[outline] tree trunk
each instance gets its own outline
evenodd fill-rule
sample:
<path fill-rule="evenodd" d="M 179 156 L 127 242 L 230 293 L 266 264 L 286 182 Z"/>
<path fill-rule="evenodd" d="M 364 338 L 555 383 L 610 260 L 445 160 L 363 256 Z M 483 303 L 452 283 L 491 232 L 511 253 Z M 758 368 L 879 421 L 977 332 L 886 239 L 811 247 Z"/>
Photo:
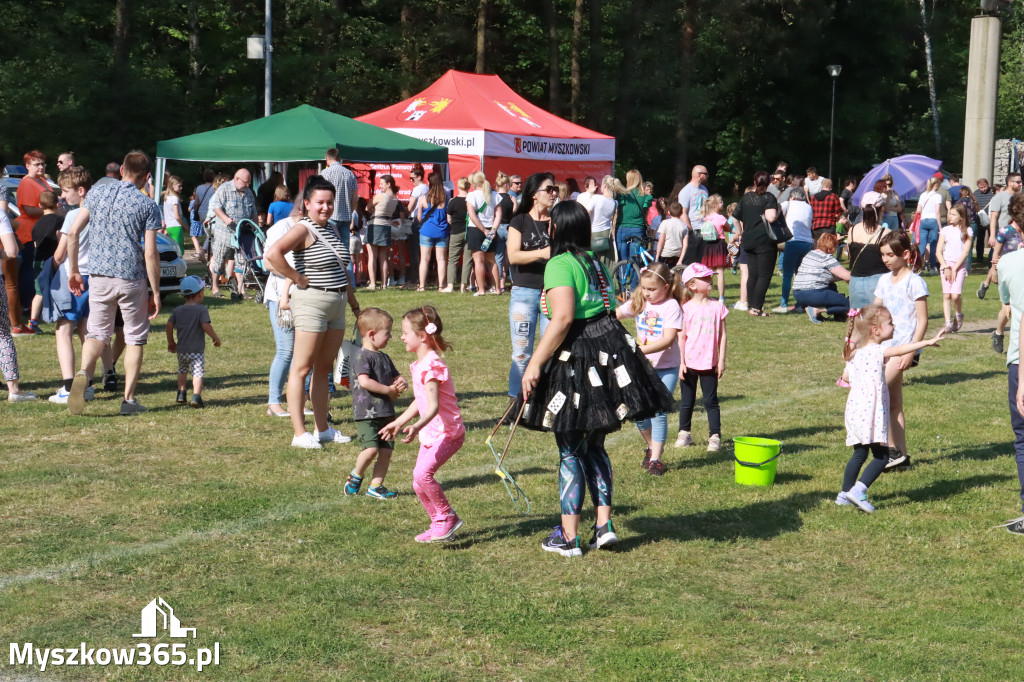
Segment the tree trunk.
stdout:
<path fill-rule="evenodd" d="M 623 46 L 623 55 L 618 79 L 617 98 L 613 135 L 618 139 L 625 139 L 629 136 L 633 99 L 633 86 L 637 78 L 636 45 L 638 38 L 636 34 L 639 24 L 639 13 L 635 11 L 627 11 L 621 27 L 620 42 Z"/>
<path fill-rule="evenodd" d="M 583 0 L 575 0 L 573 16 L 573 28 L 571 44 L 570 85 L 571 89 L 570 100 L 570 115 L 573 122 L 579 122 L 579 110 L 581 86 L 580 81 L 580 53 L 582 38 L 583 6 Z"/>
<path fill-rule="evenodd" d="M 199 9 L 197 0 L 190 0 L 187 8 L 189 33 L 188 35 L 190 92 L 195 94 L 198 88 L 200 72 Z"/>
<path fill-rule="evenodd" d="M 487 6 L 487 0 L 479 0 L 478 8 L 476 32 L 476 57 L 475 72 L 481 74 L 485 72 L 486 14 Z"/>
<path fill-rule="evenodd" d="M 414 78 L 412 71 L 413 61 L 410 56 L 410 52 L 415 48 L 410 35 L 411 29 L 411 12 L 408 4 L 403 2 L 400 9 L 400 51 L 399 58 L 401 71 L 400 88 L 400 99 L 405 100 L 412 96 L 410 86 Z"/>
<path fill-rule="evenodd" d="M 561 104 L 559 44 L 557 30 L 557 14 L 554 0 L 543 0 L 543 8 L 547 27 L 549 74 L 549 111 L 556 115 L 561 115 Z"/>
<path fill-rule="evenodd" d="M 919 0 L 926 59 L 931 107 L 933 122 L 935 142 L 935 154 L 939 156 L 941 143 L 940 134 L 939 115 L 937 105 L 937 99 L 931 45 L 931 40 L 926 12 L 925 0 Z"/>
<path fill-rule="evenodd" d="M 601 0 L 589 0 L 589 33 L 590 37 L 589 54 L 589 71 L 588 75 L 589 93 L 586 121 L 590 127 L 597 129 L 602 128 L 601 114 L 605 109 L 605 103 L 602 98 L 604 78 L 602 22 L 601 12 L 602 8 Z"/>
<path fill-rule="evenodd" d="M 113 58 L 111 102 L 112 107 L 113 139 L 117 149 L 123 149 L 126 136 L 125 125 L 125 114 L 127 103 L 127 95 L 126 91 L 128 63 L 128 38 L 131 9 L 129 0 L 116 0 L 115 11 Z"/>
<path fill-rule="evenodd" d="M 686 169 L 689 165 L 688 152 L 688 127 L 690 120 L 688 103 L 692 76 L 696 14 L 698 0 L 686 0 L 682 21 L 682 30 L 680 38 L 680 80 L 678 90 L 675 141 L 676 139 L 675 180 L 685 180 L 690 179 Z"/>

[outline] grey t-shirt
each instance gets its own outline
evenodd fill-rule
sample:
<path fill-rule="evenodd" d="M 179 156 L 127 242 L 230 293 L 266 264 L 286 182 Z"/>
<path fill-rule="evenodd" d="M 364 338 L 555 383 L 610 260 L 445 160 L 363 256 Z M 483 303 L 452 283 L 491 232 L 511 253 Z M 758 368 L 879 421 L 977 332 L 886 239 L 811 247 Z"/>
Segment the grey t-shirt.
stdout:
<path fill-rule="evenodd" d="M 205 351 L 206 336 L 201 324 L 209 324 L 211 321 L 207 307 L 200 304 L 185 304 L 175 308 L 168 321 L 173 322 L 177 333 L 177 353 L 200 353 Z"/>
<path fill-rule="evenodd" d="M 703 205 L 708 196 L 708 190 L 704 185 L 695 186 L 689 183 L 680 190 L 677 200 L 688 214 L 691 226 L 696 227 L 703 221 Z"/>
<path fill-rule="evenodd" d="M 1010 223 L 1011 219 L 1009 208 L 1009 201 L 1012 193 L 1004 190 L 995 194 L 989 203 L 987 211 L 990 218 L 994 212 L 998 211 L 998 222 L 997 226 L 1000 230 Z"/>
<path fill-rule="evenodd" d="M 395 415 L 394 403 L 387 396 L 364 389 L 358 384 L 358 377 L 365 374 L 371 379 L 389 387 L 400 375 L 390 357 L 385 353 L 360 347 L 352 357 L 352 375 L 356 379 L 350 382 L 354 417 L 356 421 L 373 419 L 383 417 L 391 417 Z"/>

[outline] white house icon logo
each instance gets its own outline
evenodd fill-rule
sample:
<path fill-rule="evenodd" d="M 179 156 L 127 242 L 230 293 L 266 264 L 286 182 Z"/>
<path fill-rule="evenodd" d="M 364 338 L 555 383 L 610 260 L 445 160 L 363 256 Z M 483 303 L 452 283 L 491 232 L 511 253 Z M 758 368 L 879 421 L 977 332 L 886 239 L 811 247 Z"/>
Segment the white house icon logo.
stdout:
<path fill-rule="evenodd" d="M 141 633 L 132 636 L 149 638 L 157 637 L 158 625 L 158 613 L 162 618 L 162 629 L 168 631 L 171 638 L 186 638 L 190 632 L 193 639 L 196 635 L 196 628 L 182 628 L 178 618 L 174 615 L 172 607 L 159 596 L 150 602 L 141 612 Z"/>

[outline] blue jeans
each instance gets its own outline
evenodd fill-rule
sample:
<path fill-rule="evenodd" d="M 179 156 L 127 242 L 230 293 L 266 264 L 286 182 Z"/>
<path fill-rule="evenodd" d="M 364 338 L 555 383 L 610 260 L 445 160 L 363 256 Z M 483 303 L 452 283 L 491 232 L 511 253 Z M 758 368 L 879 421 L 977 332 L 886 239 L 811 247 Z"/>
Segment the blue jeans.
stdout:
<path fill-rule="evenodd" d="M 499 226 L 493 241 L 493 250 L 500 277 L 504 278 L 510 276 L 510 266 L 507 262 L 506 255 L 506 245 L 508 233 L 508 224 L 504 223 Z"/>
<path fill-rule="evenodd" d="M 512 345 L 512 360 L 509 373 L 508 394 L 513 398 L 521 393 L 522 378 L 533 352 L 536 331 L 538 327 L 542 337 L 549 323 L 548 318 L 540 313 L 540 304 L 541 290 L 524 287 L 512 286 L 510 294 L 509 319 Z"/>
<path fill-rule="evenodd" d="M 926 265 L 931 268 L 938 268 L 938 263 L 935 252 L 938 237 L 939 227 L 938 221 L 934 219 L 922 219 L 920 223 L 919 238 L 920 247 L 922 251 L 926 246 L 929 250 L 929 261 Z"/>
<path fill-rule="evenodd" d="M 425 236 L 421 233 L 419 237 L 419 246 L 433 249 L 438 247 L 447 248 L 448 244 L 448 237 L 431 238 Z"/>
<path fill-rule="evenodd" d="M 879 274 L 863 277 L 852 277 L 849 284 L 850 300 L 850 307 L 858 309 L 870 304 L 874 301 L 875 297 L 874 292 L 879 280 L 884 274 Z"/>
<path fill-rule="evenodd" d="M 787 306 L 792 284 L 793 277 L 807 253 L 814 247 L 811 242 L 791 240 L 785 245 L 785 249 L 782 255 L 782 270 L 783 274 L 782 279 L 781 306 Z"/>
<path fill-rule="evenodd" d="M 793 292 L 796 303 L 802 307 L 821 308 L 831 315 L 845 315 L 850 309 L 850 300 L 835 289 L 802 290 Z"/>
<path fill-rule="evenodd" d="M 891 230 L 895 230 L 899 228 L 900 224 L 899 221 L 899 216 L 895 214 L 886 214 L 883 218 L 882 222 L 884 226 Z"/>
<path fill-rule="evenodd" d="M 615 239 L 618 252 L 618 259 L 627 261 L 631 254 L 632 245 L 627 244 L 627 240 L 634 237 L 642 238 L 646 229 L 642 227 L 636 227 L 620 226 L 616 231 Z"/>
<path fill-rule="evenodd" d="M 664 444 L 667 439 L 667 413 L 658 413 L 651 419 L 647 419 L 635 422 L 639 431 L 651 431 L 653 442 Z M 670 368 L 656 368 L 655 370 L 663 383 L 670 393 L 674 394 L 678 381 L 679 367 L 672 367 Z"/>
<path fill-rule="evenodd" d="M 1021 490 L 1022 509 L 1024 509 L 1024 419 L 1017 410 L 1016 403 L 1016 395 L 1018 388 L 1018 364 L 1010 364 L 1008 368 L 1008 395 L 1011 423 L 1015 435 L 1014 446 L 1015 457 Z"/>
<path fill-rule="evenodd" d="M 351 234 L 350 229 L 351 221 L 336 220 L 329 220 L 330 224 L 335 227 L 346 249 L 349 248 Z M 359 254 L 350 254 L 350 263 L 347 269 L 348 278 L 352 286 L 356 285 L 354 275 L 355 275 L 353 263 L 359 258 Z"/>
<path fill-rule="evenodd" d="M 268 301 L 267 305 L 272 326 L 275 344 L 275 354 L 270 368 L 269 379 L 269 393 L 268 404 L 280 404 L 286 386 L 292 358 L 294 341 L 294 329 L 282 329 L 277 323 L 278 301 Z"/>

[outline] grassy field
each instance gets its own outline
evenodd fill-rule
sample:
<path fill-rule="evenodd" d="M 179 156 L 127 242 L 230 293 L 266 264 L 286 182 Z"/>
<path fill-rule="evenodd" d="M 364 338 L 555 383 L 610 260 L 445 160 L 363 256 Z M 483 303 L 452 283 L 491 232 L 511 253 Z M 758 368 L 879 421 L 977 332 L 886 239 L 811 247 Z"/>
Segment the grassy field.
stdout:
<path fill-rule="evenodd" d="M 263 307 L 207 299 L 223 348 L 208 348 L 206 410 L 174 405 L 174 362 L 158 334 L 149 345 L 139 395 L 151 411 L 134 418 L 116 417 L 119 399 L 102 391 L 81 418 L 45 401 L 59 380 L 51 335 L 17 340 L 25 386 L 45 398 L 35 404 L 2 404 L 0 424 L 0 644 L 32 642 L 38 647 L 121 647 L 187 640 L 135 639 L 141 608 L 158 596 L 172 605 L 183 626 L 198 628 L 187 648 L 220 646 L 220 665 L 198 673 L 187 667 L 50 667 L 44 673 L 0 659 L 0 676 L 31 679 L 478 680 L 1021 679 L 1024 661 L 1017 639 L 1021 538 L 991 527 L 1019 513 L 1003 363 L 988 342 L 997 309 L 994 289 L 983 303 L 970 294 L 964 310 L 972 329 L 927 352 L 905 387 L 913 470 L 884 476 L 870 489 L 875 515 L 832 504 L 848 457 L 842 416 L 847 392 L 835 387 L 843 328 L 837 324 L 811 325 L 802 314 L 759 320 L 731 314 L 729 368 L 721 386 L 725 448 L 708 456 L 703 412 L 694 417 L 698 448 L 667 451 L 668 473 L 657 479 L 640 470 L 641 440 L 631 425 L 608 438 L 615 470 L 614 520 L 622 541 L 613 552 L 592 552 L 575 562 L 541 551 L 540 542 L 557 520 L 557 455 L 551 435 L 522 432 L 507 461 L 534 503 L 532 514 L 518 516 L 493 471 L 493 458 L 483 441 L 504 407 L 508 359 L 507 298 L 391 292 L 360 292 L 360 302 L 400 313 L 427 302 L 438 305 L 455 348 L 448 356 L 468 433 L 465 446 L 438 475 L 465 524 L 456 541 L 443 546 L 415 544 L 411 538 L 428 524 L 410 485 L 416 447 L 399 446 L 387 483 L 401 495 L 390 503 L 341 493 L 357 447 L 342 444 L 316 452 L 292 449 L 288 422 L 263 416 L 273 341 Z M 771 490 L 734 484 L 731 437 L 753 434 L 785 441 L 776 484 Z M 930 277 L 932 327 L 942 324 L 939 281 Z M 400 369 L 407 369 L 410 358 L 397 340 L 388 349 Z M 334 415 L 351 416 L 344 392 L 332 404 Z M 974 292 L 980 277 L 973 275 L 964 290 Z"/>

